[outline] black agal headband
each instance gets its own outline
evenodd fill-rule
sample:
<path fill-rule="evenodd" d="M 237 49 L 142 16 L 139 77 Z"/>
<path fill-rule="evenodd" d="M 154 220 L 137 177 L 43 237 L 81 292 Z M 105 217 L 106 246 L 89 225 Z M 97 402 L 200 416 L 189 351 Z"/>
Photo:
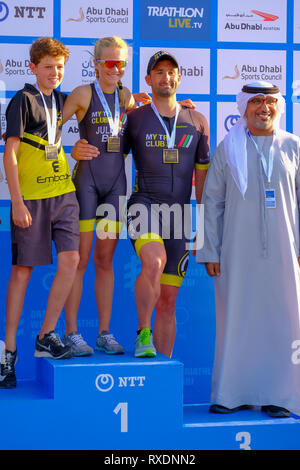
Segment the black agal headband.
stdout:
<path fill-rule="evenodd" d="M 265 95 L 270 94 L 274 94 L 279 93 L 279 88 L 275 85 L 274 85 L 271 87 L 262 87 L 256 86 L 252 87 L 251 85 L 244 85 L 242 89 L 242 92 L 253 94 L 258 94 L 260 93 Z"/>

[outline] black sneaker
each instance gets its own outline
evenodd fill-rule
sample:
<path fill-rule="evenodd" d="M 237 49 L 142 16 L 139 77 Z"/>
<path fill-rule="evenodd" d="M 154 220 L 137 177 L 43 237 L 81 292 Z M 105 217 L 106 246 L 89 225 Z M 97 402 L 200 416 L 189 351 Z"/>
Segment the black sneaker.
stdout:
<path fill-rule="evenodd" d="M 251 409 L 253 407 L 250 405 L 243 405 L 236 407 L 232 408 L 228 408 L 222 405 L 214 404 L 212 404 L 209 409 L 210 412 L 215 413 L 222 414 L 226 414 L 233 413 L 238 411 Z"/>
<path fill-rule="evenodd" d="M 290 411 L 282 407 L 271 405 L 264 405 L 266 406 L 262 406 L 261 409 L 262 411 L 267 413 L 270 417 L 275 418 L 285 418 L 290 417 Z"/>
<path fill-rule="evenodd" d="M 1 358 L 0 379 L 0 388 L 10 389 L 16 387 L 16 378 L 15 371 L 14 367 L 17 361 L 17 351 L 13 352 L 9 351 L 4 348 L 2 352 Z"/>
<path fill-rule="evenodd" d="M 36 341 L 36 347 L 34 355 L 36 357 L 47 357 L 55 359 L 67 359 L 73 356 L 73 351 L 72 347 L 63 344 L 58 334 L 52 331 L 44 335 L 43 339 L 40 340 L 38 335 Z"/>

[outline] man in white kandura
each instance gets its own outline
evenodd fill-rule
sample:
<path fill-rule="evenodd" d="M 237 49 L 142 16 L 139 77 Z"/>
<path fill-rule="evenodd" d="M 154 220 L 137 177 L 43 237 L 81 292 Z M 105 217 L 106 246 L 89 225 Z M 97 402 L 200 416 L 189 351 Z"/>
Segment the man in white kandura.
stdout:
<path fill-rule="evenodd" d="M 204 206 L 204 246 L 197 254 L 197 262 L 205 264 L 208 274 L 215 277 L 216 319 L 216 340 L 210 411 L 220 413 L 232 412 L 248 406 L 261 406 L 263 411 L 273 417 L 287 417 L 291 412 L 300 415 L 300 289 L 299 264 L 299 213 L 300 191 L 299 137 L 279 129 L 279 121 L 284 109 L 285 101 L 277 87 L 267 82 L 257 82 L 245 86 L 237 96 L 237 104 L 241 117 L 215 151 L 206 180 L 202 202 Z"/>

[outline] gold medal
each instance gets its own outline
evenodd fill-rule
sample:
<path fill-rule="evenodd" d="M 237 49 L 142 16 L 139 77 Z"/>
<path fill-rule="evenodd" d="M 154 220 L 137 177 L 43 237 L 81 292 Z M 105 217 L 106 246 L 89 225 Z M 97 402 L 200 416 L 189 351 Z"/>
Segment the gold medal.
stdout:
<path fill-rule="evenodd" d="M 119 153 L 120 151 L 120 137 L 108 137 L 107 144 L 107 152 Z"/>
<path fill-rule="evenodd" d="M 179 156 L 178 149 L 163 149 L 163 163 L 179 163 Z"/>
<path fill-rule="evenodd" d="M 58 149 L 56 145 L 48 145 L 46 146 L 45 147 L 45 154 L 46 160 L 52 161 L 54 160 L 58 160 Z"/>

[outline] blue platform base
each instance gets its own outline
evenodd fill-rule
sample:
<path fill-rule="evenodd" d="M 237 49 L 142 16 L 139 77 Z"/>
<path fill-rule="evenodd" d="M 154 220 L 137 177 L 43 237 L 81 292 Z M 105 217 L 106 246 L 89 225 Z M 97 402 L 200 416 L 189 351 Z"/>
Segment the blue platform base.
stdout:
<path fill-rule="evenodd" d="M 209 413 L 209 404 L 191 405 L 183 405 L 183 366 L 180 362 L 171 360 L 160 354 L 155 359 L 135 359 L 131 353 L 120 356 L 109 356 L 97 352 L 92 357 L 59 361 L 44 359 L 37 359 L 37 382 L 20 381 L 17 388 L 13 390 L 0 390 L 1 423 L 5 423 L 0 430 L 0 448 L 25 450 L 68 449 L 88 450 L 92 449 L 117 450 L 180 450 L 281 449 L 300 449 L 300 421 L 295 417 L 284 419 L 270 419 L 258 409 L 237 412 L 233 415 L 216 415 Z"/>

